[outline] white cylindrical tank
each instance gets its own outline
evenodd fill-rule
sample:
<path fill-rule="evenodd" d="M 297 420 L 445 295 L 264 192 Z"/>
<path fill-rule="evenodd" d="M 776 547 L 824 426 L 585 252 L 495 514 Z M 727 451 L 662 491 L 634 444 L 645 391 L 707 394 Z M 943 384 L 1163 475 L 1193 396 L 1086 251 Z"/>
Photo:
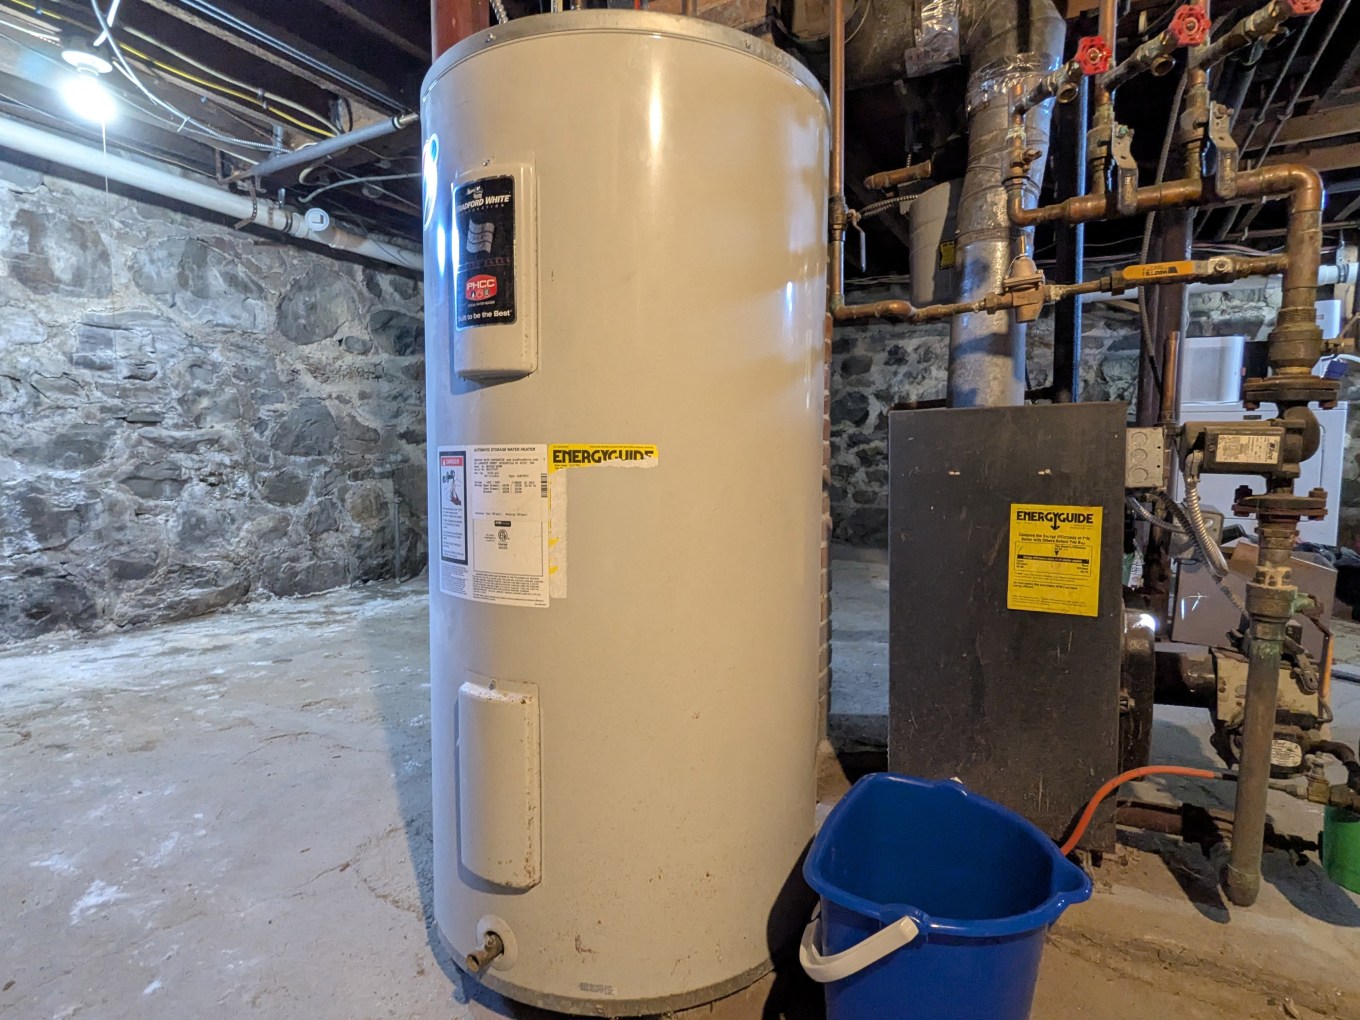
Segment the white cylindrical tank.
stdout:
<path fill-rule="evenodd" d="M 493 931 L 506 947 L 481 979 L 512 998 L 553 1009 L 608 1015 L 655 1013 L 708 1001 L 755 981 L 804 919 L 798 864 L 813 829 L 819 626 L 828 124 L 824 94 L 806 69 L 759 39 L 693 18 L 603 9 L 526 17 L 464 41 L 437 61 L 423 86 L 430 527 L 435 922 L 459 961 Z"/>

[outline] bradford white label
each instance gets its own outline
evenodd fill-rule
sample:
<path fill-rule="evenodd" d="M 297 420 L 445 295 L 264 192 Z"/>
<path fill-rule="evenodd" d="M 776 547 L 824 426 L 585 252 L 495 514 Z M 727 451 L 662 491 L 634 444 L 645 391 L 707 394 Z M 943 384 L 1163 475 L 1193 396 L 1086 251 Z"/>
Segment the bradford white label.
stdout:
<path fill-rule="evenodd" d="M 454 217 L 456 232 L 457 273 L 454 282 L 455 324 L 458 329 L 489 325 L 510 324 L 516 321 L 515 263 L 515 179 L 503 174 L 469 182 L 454 187 Z"/>

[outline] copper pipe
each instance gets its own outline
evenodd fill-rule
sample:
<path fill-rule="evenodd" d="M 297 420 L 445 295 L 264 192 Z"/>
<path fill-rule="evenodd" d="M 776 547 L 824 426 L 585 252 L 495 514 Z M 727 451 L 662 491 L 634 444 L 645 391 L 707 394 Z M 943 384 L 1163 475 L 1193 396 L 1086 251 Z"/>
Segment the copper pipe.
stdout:
<path fill-rule="evenodd" d="M 1212 43 L 1197 48 L 1192 55 L 1190 66 L 1194 68 L 1212 68 L 1232 53 L 1270 35 L 1282 24 L 1295 14 L 1286 0 L 1272 0 L 1268 4 L 1242 19 L 1231 29 Z"/>
<path fill-rule="evenodd" d="M 888 300 L 864 304 L 833 304 L 832 314 L 835 321 L 846 322 L 879 319 L 911 323 L 919 323 L 949 319 L 956 315 L 974 312 L 993 312 L 1008 309 L 1014 305 L 1014 298 L 1008 294 L 998 294 L 974 301 L 933 305 L 918 307 L 905 300 Z"/>
<path fill-rule="evenodd" d="M 1317 272 L 1320 259 L 1322 183 L 1317 171 L 1303 164 L 1282 164 L 1240 172 L 1237 176 L 1237 198 L 1289 197 L 1290 203 L 1282 309 L 1306 309 L 1311 321 L 1316 291 Z M 1014 169 L 1008 185 L 1008 210 L 1012 224 L 1025 228 L 1042 223 L 1061 222 L 1071 225 L 1120 217 L 1112 194 L 1078 196 L 1050 206 L 1027 209 L 1023 207 L 1022 177 L 1016 177 Z M 1201 179 L 1187 179 L 1138 188 L 1134 213 L 1212 204 L 1213 198 L 1210 187 Z M 1024 143 L 1017 139 L 1012 148 Z"/>
<path fill-rule="evenodd" d="M 1117 293 L 1131 287 L 1156 286 L 1212 281 L 1219 282 L 1277 273 L 1285 269 L 1287 260 L 1284 256 L 1245 257 L 1220 256 L 1210 260 L 1207 268 L 1191 271 L 1178 270 L 1172 275 L 1156 275 L 1157 267 L 1176 265 L 1155 263 L 1126 266 L 1100 278 L 1072 284 L 1049 284 L 1044 286 L 1041 303 L 1047 304 L 1078 295 L 1096 293 Z M 959 314 L 1002 311 L 1017 307 L 1017 294 L 1008 291 L 971 301 L 917 307 L 905 300 L 887 300 L 863 304 L 846 305 L 843 301 L 832 303 L 832 316 L 836 322 L 852 322 L 878 319 L 910 323 L 921 323 L 948 319 Z M 1150 270 L 1154 271 L 1145 276 L 1137 272 Z"/>
<path fill-rule="evenodd" d="M 1161 408 L 1161 422 L 1166 425 L 1177 421 L 1180 347 L 1181 336 L 1180 331 L 1174 330 L 1168 334 L 1162 375 Z"/>
<path fill-rule="evenodd" d="M 830 93 L 831 121 L 829 188 L 829 286 L 833 316 L 837 308 L 844 305 L 844 252 L 847 223 L 844 190 L 845 55 L 845 23 L 844 0 L 832 0 L 830 15 L 829 89 Z"/>
<path fill-rule="evenodd" d="M 924 162 L 901 168 L 872 174 L 864 179 L 864 188 L 872 190 L 883 190 L 926 179 L 932 176 L 933 169 L 931 159 Z"/>
<path fill-rule="evenodd" d="M 1170 70 L 1174 62 L 1171 55 L 1180 44 L 1178 39 L 1171 31 L 1167 30 L 1136 48 L 1130 56 L 1102 77 L 1102 85 L 1112 92 L 1120 86 L 1139 74 L 1150 72 L 1155 76 L 1162 76 Z"/>
<path fill-rule="evenodd" d="M 1098 16 L 1098 34 L 1102 37 L 1109 48 L 1110 53 L 1109 58 L 1111 63 L 1115 62 L 1117 42 L 1117 0 L 1100 0 Z M 1095 101 L 1098 113 L 1100 108 L 1112 104 L 1112 89 L 1106 85 L 1101 76 L 1096 79 L 1095 88 Z"/>
<path fill-rule="evenodd" d="M 1323 661 L 1319 687 L 1319 697 L 1323 703 L 1330 705 L 1334 660 L 1333 634 L 1330 628 L 1323 631 L 1324 641 Z"/>
<path fill-rule="evenodd" d="M 1060 103 L 1067 103 L 1075 98 L 1077 88 L 1083 76 L 1082 66 L 1076 61 L 1072 60 L 1040 78 L 1030 89 L 1017 100 L 1012 110 L 1012 126 L 1023 128 L 1024 115 L 1030 110 L 1051 98 L 1057 98 Z"/>
<path fill-rule="evenodd" d="M 1179 137 L 1184 149 L 1184 167 L 1187 179 L 1200 179 L 1203 171 L 1203 140 L 1202 125 L 1208 124 L 1210 98 L 1207 72 L 1202 68 L 1191 68 L 1186 70 L 1187 82 L 1184 122 L 1191 126 Z"/>

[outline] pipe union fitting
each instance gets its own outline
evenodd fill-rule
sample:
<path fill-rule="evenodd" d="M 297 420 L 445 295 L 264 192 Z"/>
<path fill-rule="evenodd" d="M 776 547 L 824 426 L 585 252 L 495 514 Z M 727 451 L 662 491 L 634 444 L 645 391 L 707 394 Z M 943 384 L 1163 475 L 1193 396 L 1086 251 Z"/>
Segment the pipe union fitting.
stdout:
<path fill-rule="evenodd" d="M 1252 636 L 1259 639 L 1272 640 L 1283 640 L 1285 623 L 1291 618 L 1297 589 L 1291 586 L 1274 587 L 1254 582 L 1246 584 L 1246 607 L 1252 619 Z"/>

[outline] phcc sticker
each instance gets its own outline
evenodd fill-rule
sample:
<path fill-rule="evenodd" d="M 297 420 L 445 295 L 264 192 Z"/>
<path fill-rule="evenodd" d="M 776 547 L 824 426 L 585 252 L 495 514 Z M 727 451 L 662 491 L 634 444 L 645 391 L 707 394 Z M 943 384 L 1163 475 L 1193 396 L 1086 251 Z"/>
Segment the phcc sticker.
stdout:
<path fill-rule="evenodd" d="M 498 293 L 498 283 L 496 277 L 490 275 L 483 274 L 469 277 L 465 283 L 464 293 L 466 301 L 484 301 L 492 298 Z"/>

